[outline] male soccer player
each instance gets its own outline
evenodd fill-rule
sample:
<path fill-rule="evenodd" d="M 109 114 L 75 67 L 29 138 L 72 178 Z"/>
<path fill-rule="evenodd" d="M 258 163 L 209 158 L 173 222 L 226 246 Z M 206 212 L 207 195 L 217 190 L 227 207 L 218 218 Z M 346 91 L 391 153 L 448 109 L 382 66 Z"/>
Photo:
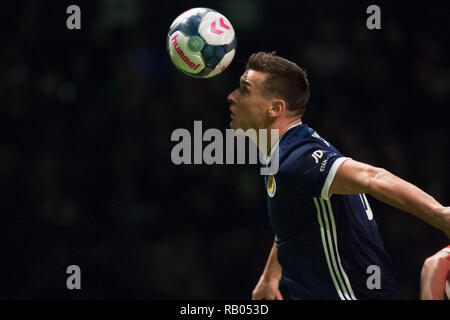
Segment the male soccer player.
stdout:
<path fill-rule="evenodd" d="M 271 141 L 269 157 L 278 149 L 279 168 L 277 173 L 266 177 L 266 183 L 269 219 L 275 234 L 275 241 L 263 273 L 252 294 L 252 299 L 281 299 L 287 295 L 293 299 L 398 299 L 398 286 L 392 272 L 390 259 L 383 246 L 376 223 L 365 194 L 369 194 L 377 199 L 420 218 L 450 236 L 450 207 L 444 207 L 432 197 L 413 185 L 382 169 L 344 157 L 338 150 L 301 120 L 310 94 L 308 80 L 305 71 L 295 64 L 272 53 L 259 52 L 251 55 L 247 63 L 246 70 L 240 79 L 240 87 L 229 94 L 231 117 L 230 128 L 235 129 L 278 129 L 280 138 L 277 142 Z M 280 292 L 281 284 L 287 291 Z M 373 274 L 377 279 L 367 279 Z"/>

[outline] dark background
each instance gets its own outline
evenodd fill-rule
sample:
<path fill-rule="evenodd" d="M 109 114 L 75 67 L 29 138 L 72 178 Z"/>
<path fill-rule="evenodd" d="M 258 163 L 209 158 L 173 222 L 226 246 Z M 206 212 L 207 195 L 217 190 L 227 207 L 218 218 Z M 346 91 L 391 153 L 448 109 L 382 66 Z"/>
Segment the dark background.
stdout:
<path fill-rule="evenodd" d="M 349 157 L 384 168 L 415 184 L 444 204 L 449 205 L 450 171 L 448 166 L 450 102 L 449 6 L 444 3 L 332 1 L 176 1 L 103 0 L 93 1 L 2 1 L 0 15 L 2 35 L 0 45 L 0 135 L 1 235 L 5 235 L 0 261 L 1 275 L 0 298 L 7 299 L 248 299 L 262 271 L 273 240 L 266 210 L 266 191 L 257 166 L 177 165 L 171 163 L 171 132 L 178 127 L 193 132 L 193 120 L 203 120 L 203 128 L 228 129 L 229 118 L 227 94 L 237 87 L 248 56 L 255 51 L 274 51 L 308 70 L 312 95 L 303 120 Z M 238 38 L 237 54 L 226 72 L 211 79 L 194 79 L 184 75 L 172 65 L 165 48 L 166 34 L 171 23 L 182 11 L 199 6 L 210 7 L 224 14 L 232 22 Z M 391 254 L 403 299 L 419 298 L 420 271 L 424 260 L 449 243 L 444 234 L 416 218 L 369 198 L 387 250 Z M 69 291 L 66 287 L 66 268 L 73 263 L 82 269 L 82 290 Z M 382 30 L 366 29 L 366 9 L 369 4 L 380 5 Z M 68 30 L 66 9 L 72 3 L 81 7 L 81 30 Z"/>

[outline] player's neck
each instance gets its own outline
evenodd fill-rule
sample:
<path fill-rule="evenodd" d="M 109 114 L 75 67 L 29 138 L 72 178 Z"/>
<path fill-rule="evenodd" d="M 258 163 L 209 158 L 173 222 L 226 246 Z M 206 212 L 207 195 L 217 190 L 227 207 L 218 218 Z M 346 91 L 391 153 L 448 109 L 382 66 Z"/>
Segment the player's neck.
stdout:
<path fill-rule="evenodd" d="M 265 151 L 268 155 L 274 146 L 289 129 L 293 127 L 302 123 L 302 118 L 296 118 L 292 119 L 279 119 L 267 127 L 267 141 L 259 141 L 258 146 L 260 150 Z M 278 130 L 278 134 L 273 135 L 271 130 Z M 264 146 L 263 143 L 268 143 Z M 271 146 L 267 149 L 266 146 Z"/>
<path fill-rule="evenodd" d="M 279 127 L 278 126 L 279 132 L 279 138 L 281 139 L 282 136 L 291 128 L 302 123 L 302 119 L 299 117 L 300 118 L 287 119 L 281 123 Z"/>

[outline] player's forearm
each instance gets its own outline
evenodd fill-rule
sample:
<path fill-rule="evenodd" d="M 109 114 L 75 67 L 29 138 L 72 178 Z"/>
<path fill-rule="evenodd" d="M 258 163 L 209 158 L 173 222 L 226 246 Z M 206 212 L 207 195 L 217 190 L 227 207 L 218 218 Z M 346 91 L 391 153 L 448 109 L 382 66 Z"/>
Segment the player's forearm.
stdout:
<path fill-rule="evenodd" d="M 267 280 L 280 280 L 281 278 L 282 270 L 281 266 L 278 261 L 277 254 L 277 249 L 275 241 L 270 252 L 269 257 L 266 264 L 263 272 L 262 277 L 263 278 Z"/>
<path fill-rule="evenodd" d="M 379 200 L 406 212 L 410 213 L 422 219 L 433 226 L 441 229 L 448 224 L 450 219 L 448 210 L 431 196 L 412 184 L 398 177 L 383 169 L 377 168 L 372 174 L 367 186 L 369 194 Z"/>

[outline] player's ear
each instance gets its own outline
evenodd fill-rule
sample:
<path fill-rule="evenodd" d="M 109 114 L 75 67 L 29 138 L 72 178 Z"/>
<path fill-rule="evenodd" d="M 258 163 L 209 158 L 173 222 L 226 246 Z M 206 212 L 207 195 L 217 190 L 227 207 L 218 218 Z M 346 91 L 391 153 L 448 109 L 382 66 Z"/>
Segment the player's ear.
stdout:
<path fill-rule="evenodd" d="M 269 111 L 269 115 L 273 117 L 276 117 L 282 114 L 286 109 L 286 102 L 282 99 L 272 99 L 270 103 Z"/>

